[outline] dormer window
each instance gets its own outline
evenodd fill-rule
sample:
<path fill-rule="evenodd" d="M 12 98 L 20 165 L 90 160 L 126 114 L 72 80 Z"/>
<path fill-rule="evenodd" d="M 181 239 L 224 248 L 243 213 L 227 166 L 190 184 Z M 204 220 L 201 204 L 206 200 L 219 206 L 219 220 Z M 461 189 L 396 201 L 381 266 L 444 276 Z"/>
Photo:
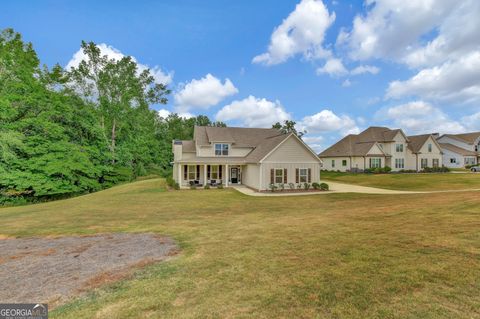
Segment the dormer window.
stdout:
<path fill-rule="evenodd" d="M 432 144 L 428 144 L 428 152 L 432 152 Z"/>
<path fill-rule="evenodd" d="M 396 152 L 403 152 L 403 144 L 396 144 Z"/>
<path fill-rule="evenodd" d="M 229 144 L 215 144 L 215 155 L 218 156 L 228 156 L 229 154 Z"/>

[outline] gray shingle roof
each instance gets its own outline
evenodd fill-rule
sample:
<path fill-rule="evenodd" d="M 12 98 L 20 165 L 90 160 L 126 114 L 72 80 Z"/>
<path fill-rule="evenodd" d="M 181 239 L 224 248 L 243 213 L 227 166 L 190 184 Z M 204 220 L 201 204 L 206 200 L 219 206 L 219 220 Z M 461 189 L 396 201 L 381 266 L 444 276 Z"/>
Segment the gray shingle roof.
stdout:
<path fill-rule="evenodd" d="M 236 162 L 241 163 L 256 163 L 260 161 L 278 145 L 290 136 L 290 134 L 284 134 L 276 129 L 250 128 L 230 127 L 212 127 L 194 126 L 194 141 L 182 141 L 190 143 L 183 145 L 188 145 L 189 150 L 193 149 L 195 152 L 195 140 L 198 145 L 202 146 L 210 145 L 215 142 L 227 142 L 236 147 L 246 147 L 253 149 L 246 157 L 197 157 L 188 161 L 196 160 L 205 162 L 226 163 Z"/>
<path fill-rule="evenodd" d="M 353 134 L 347 136 L 326 150 L 319 154 L 319 157 L 361 156 L 366 156 L 375 143 L 393 142 L 395 137 L 399 132 L 404 135 L 402 129 L 390 129 L 386 127 L 370 127 L 357 135 Z M 415 153 L 418 152 L 430 135 L 429 133 L 425 135 L 409 136 L 407 138 L 408 147 Z M 389 155 L 387 154 L 376 154 L 379 155 Z"/>
<path fill-rule="evenodd" d="M 472 133 L 456 134 L 446 134 L 443 136 L 451 137 L 449 138 L 455 139 L 468 144 L 474 144 L 476 140 L 480 137 L 480 132 L 470 132 Z"/>
<path fill-rule="evenodd" d="M 455 153 L 459 154 L 463 156 L 479 156 L 480 154 L 480 153 L 479 153 L 461 148 L 449 143 L 439 143 L 442 149 L 448 150 Z"/>

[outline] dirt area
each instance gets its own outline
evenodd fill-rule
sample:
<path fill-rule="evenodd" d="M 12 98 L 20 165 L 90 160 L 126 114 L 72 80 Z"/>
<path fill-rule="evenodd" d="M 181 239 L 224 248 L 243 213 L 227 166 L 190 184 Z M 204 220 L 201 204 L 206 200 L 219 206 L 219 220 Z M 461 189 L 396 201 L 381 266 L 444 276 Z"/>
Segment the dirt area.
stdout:
<path fill-rule="evenodd" d="M 72 297 L 79 295 L 95 287 L 127 277 L 132 274 L 134 269 L 151 263 L 161 261 L 178 253 L 178 248 L 171 239 L 151 234 L 132 234 L 120 233 L 91 236 L 48 238 L 0 239 L 0 300 L 5 303 L 27 303 L 48 302 L 50 309 L 63 303 Z"/>

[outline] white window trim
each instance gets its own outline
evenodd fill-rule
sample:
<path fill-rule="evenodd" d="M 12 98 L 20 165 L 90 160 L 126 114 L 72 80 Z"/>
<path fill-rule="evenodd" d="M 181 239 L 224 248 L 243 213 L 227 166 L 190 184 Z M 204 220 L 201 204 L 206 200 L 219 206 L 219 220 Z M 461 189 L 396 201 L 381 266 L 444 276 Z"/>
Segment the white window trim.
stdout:
<path fill-rule="evenodd" d="M 219 179 L 219 165 L 210 165 L 210 178 L 211 180 L 215 180 Z M 217 171 L 216 169 L 216 176 L 214 179 L 213 175 L 214 173 L 213 171 L 213 167 L 216 167 Z"/>
<path fill-rule="evenodd" d="M 397 143 L 395 147 L 396 152 L 399 153 L 403 153 L 404 149 L 404 144 L 401 143 Z"/>
<path fill-rule="evenodd" d="M 299 168 L 299 183 L 307 183 L 308 181 L 308 168 Z M 302 176 L 306 177 L 305 178 L 305 181 L 302 181 Z M 306 171 L 305 172 L 305 174 L 302 174 L 302 170 Z"/>
<path fill-rule="evenodd" d="M 187 165 L 187 180 L 190 181 L 196 180 L 198 179 L 197 172 L 197 166 L 195 165 Z M 190 172 L 191 167 L 193 167 L 193 171 L 194 177 L 192 180 L 190 177 L 191 170 Z"/>
<path fill-rule="evenodd" d="M 231 147 L 231 145 L 227 143 L 214 143 L 214 152 L 215 156 L 222 157 L 222 156 L 224 157 L 229 156 Z M 217 145 L 221 145 L 220 150 L 221 154 L 219 155 L 216 154 L 216 147 Z M 227 145 L 227 153 L 225 156 L 223 153 L 224 149 L 223 146 L 226 145 Z"/>
<path fill-rule="evenodd" d="M 274 168 L 274 183 L 277 184 L 283 184 L 284 182 L 284 168 Z M 281 182 L 277 182 L 277 177 L 280 177 L 280 176 L 277 176 L 277 171 L 280 170 L 281 172 L 281 178 Z"/>

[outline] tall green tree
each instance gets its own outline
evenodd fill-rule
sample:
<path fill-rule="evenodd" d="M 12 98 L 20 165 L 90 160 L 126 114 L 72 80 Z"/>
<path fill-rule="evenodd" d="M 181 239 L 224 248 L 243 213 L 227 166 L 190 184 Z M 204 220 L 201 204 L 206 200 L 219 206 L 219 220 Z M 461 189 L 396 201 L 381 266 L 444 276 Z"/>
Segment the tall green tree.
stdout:
<path fill-rule="evenodd" d="M 116 154 L 120 143 L 130 143 L 129 138 L 135 131 L 138 120 L 154 121 L 154 114 L 149 109 L 149 104 L 167 104 L 166 96 L 171 91 L 162 83 L 156 83 L 154 78 L 147 69 L 140 72 L 136 63 L 129 55 L 118 60 L 109 59 L 106 55 L 102 55 L 100 49 L 92 42 L 82 42 L 81 47 L 86 57 L 78 66 L 68 70 L 73 90 L 79 93 L 82 98 L 96 106 L 105 140 L 108 144 L 111 154 L 113 164 L 120 158 L 125 164 L 133 159 L 128 157 L 134 155 L 129 152 L 125 153 L 125 147 L 120 146 L 123 151 L 122 155 Z M 145 119 L 147 113 L 151 119 Z"/>

